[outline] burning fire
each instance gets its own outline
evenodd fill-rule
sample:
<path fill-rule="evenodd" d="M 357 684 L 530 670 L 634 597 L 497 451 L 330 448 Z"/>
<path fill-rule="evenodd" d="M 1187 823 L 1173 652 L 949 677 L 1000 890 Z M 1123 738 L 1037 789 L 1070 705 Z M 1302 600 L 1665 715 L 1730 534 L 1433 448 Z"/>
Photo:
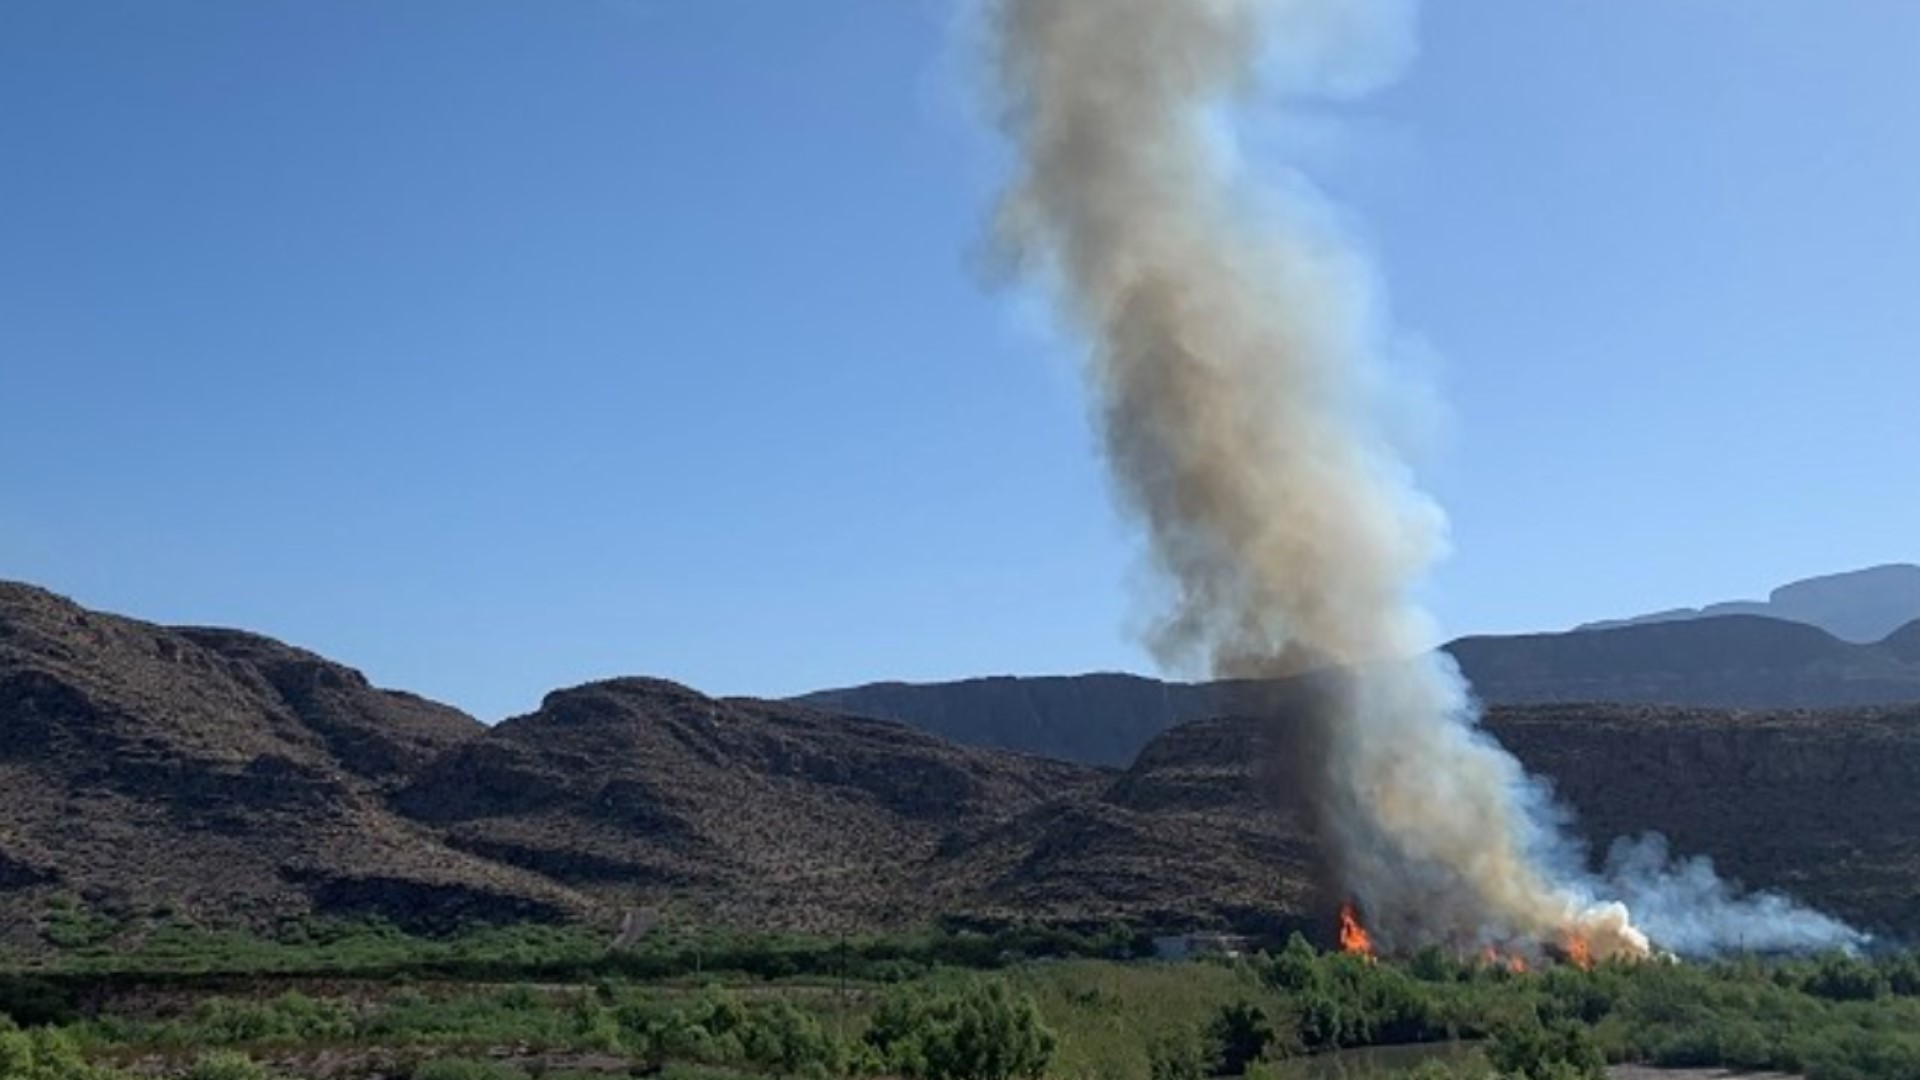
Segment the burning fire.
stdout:
<path fill-rule="evenodd" d="M 1343 952 L 1365 956 L 1371 959 L 1375 954 L 1370 936 L 1360 922 L 1351 902 L 1342 904 L 1340 915 L 1339 942 Z"/>
<path fill-rule="evenodd" d="M 1509 941 L 1503 946 L 1485 944 L 1479 952 L 1480 964 L 1490 968 L 1501 968 L 1513 974 L 1524 974 L 1531 970 L 1534 961 L 1529 960 L 1528 953 L 1533 952 L 1537 961 L 1543 954 L 1547 960 L 1565 964 L 1584 970 L 1591 970 L 1594 965 L 1593 947 L 1587 935 L 1568 929 L 1553 943 L 1545 943 L 1543 948 L 1533 951 Z M 1377 955 L 1371 936 L 1361 922 L 1356 908 L 1352 902 L 1346 902 L 1340 907 L 1338 940 L 1341 951 L 1373 960 Z"/>
<path fill-rule="evenodd" d="M 1589 942 L 1582 936 L 1570 933 L 1562 943 L 1566 962 L 1582 970 L 1591 970 L 1593 966 L 1593 959 Z"/>
<path fill-rule="evenodd" d="M 1480 960 L 1485 967 L 1502 967 L 1513 974 L 1522 974 L 1529 970 L 1528 961 L 1518 953 L 1504 955 L 1490 944 L 1481 949 Z"/>

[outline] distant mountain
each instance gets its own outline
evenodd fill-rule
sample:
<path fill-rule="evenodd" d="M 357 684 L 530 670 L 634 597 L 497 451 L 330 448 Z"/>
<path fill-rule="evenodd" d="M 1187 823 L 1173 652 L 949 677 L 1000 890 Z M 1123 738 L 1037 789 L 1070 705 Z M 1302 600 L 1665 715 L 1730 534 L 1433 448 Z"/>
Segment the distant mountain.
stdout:
<path fill-rule="evenodd" d="M 1874 645 L 1855 645 L 1803 624 L 1749 616 L 1726 616 L 1568 633 L 1463 638 L 1446 646 L 1482 702 L 1492 705 L 1563 703 L 1636 703 L 1755 709 L 1816 708 L 1920 702 L 1920 622 Z M 1268 689 L 1255 684 L 1165 682 L 1133 675 L 1095 674 L 1063 677 L 1002 677 L 927 684 L 884 683 L 817 692 L 798 699 L 818 707 L 912 723 L 952 740 L 1098 764 L 1125 765 L 1157 733 L 1184 721 L 1248 710 Z"/>
<path fill-rule="evenodd" d="M 796 700 L 816 707 L 908 723 L 957 742 L 996 747 L 1072 761 L 1119 767 L 1129 764 L 1150 740 L 1178 722 L 1233 712 L 1237 699 L 1227 684 L 1169 682 L 1130 674 L 1097 673 L 1088 675 L 1024 677 L 998 676 L 928 684 L 885 682 L 808 694 Z"/>
<path fill-rule="evenodd" d="M 1920 565 L 1893 564 L 1792 582 L 1774 590 L 1767 601 L 1735 601 L 1713 604 L 1700 609 L 1680 608 L 1624 619 L 1588 623 L 1577 629 L 1601 629 L 1729 615 L 1751 615 L 1786 620 L 1817 627 L 1845 641 L 1864 644 L 1881 641 L 1897 629 L 1920 618 Z"/>
<path fill-rule="evenodd" d="M 1882 648 L 1887 652 L 1903 660 L 1913 663 L 1920 663 L 1920 620 L 1916 620 L 1889 636 L 1882 644 Z"/>

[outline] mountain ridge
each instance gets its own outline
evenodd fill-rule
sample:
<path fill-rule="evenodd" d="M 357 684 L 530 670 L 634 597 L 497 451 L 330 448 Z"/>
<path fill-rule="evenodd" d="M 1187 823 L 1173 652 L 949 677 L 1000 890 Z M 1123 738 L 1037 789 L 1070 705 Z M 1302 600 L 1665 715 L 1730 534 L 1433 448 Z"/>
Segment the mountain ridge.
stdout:
<path fill-rule="evenodd" d="M 1813 626 L 1754 616 L 1721 617 L 1570 632 L 1461 638 L 1444 647 L 1481 702 L 1490 706 L 1578 702 L 1752 709 L 1874 706 L 1920 701 L 1920 620 L 1872 645 L 1851 645 Z M 1125 764 L 1154 735 L 1178 723 L 1241 709 L 1249 696 L 1266 692 L 1258 682 L 1164 682 L 1140 675 L 1102 674 L 1083 676 L 991 677 L 944 683 L 881 683 L 819 691 L 793 699 L 816 706 L 912 723 L 957 740 L 1112 766 Z"/>
<path fill-rule="evenodd" d="M 1740 600 L 1715 603 L 1699 608 L 1676 608 L 1633 617 L 1585 623 L 1576 630 L 1597 630 L 1728 615 L 1754 615 L 1798 622 L 1820 628 L 1843 640 L 1862 645 L 1880 641 L 1904 625 L 1920 619 L 1920 565 L 1891 563 L 1797 580 L 1775 588 L 1764 601 Z"/>
<path fill-rule="evenodd" d="M 417 930 L 528 919 L 617 923 L 625 912 L 667 907 L 714 925 L 816 931 L 916 926 L 941 919 L 1204 926 L 1325 933 L 1335 905 L 1291 763 L 1303 684 L 1194 687 L 1187 706 L 1223 712 L 1151 735 L 1124 768 L 1087 765 L 953 742 L 911 726 L 785 702 L 714 697 L 660 679 L 618 678 L 550 692 L 536 710 L 488 729 L 446 706 L 371 686 L 352 667 L 243 631 L 167 628 L 85 609 L 41 589 L 0 583 L 0 940 L 33 949 L 50 906 L 64 898 L 124 919 L 186 918 L 202 925 L 270 926 L 288 917 L 377 915 Z M 1567 799 L 1593 844 L 1656 826 L 1755 886 L 1782 888 L 1873 928 L 1920 933 L 1920 707 L 1756 713 L 1656 705 L 1494 705 L 1486 727 Z M 1077 706 L 1147 689 L 1184 702 L 1180 689 L 1121 675 L 1067 700 Z"/>

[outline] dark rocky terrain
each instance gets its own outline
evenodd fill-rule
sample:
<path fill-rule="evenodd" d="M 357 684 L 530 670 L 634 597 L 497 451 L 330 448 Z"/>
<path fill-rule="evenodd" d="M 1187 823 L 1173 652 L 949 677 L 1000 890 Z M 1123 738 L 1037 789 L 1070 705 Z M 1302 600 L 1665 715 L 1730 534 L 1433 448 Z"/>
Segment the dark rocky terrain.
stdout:
<path fill-rule="evenodd" d="M 1045 759 L 959 746 L 903 725 L 839 716 L 781 703 L 711 699 L 670 682 L 623 678 L 552 693 L 536 713 L 511 720 L 440 757 L 393 800 L 397 810 L 439 829 L 454 848 L 536 872 L 612 903 L 653 906 L 680 900 L 726 922 L 808 929 L 922 921 L 967 905 L 973 882 L 951 873 L 953 857 L 1014 818 L 1051 803 L 1077 800 L 1103 778 L 1097 771 Z"/>
<path fill-rule="evenodd" d="M 1575 812 L 1577 830 L 1599 858 L 1614 838 L 1663 833 L 1676 855 L 1708 857 L 1724 877 L 1749 887 L 1781 891 L 1863 927 L 1909 937 L 1920 929 L 1920 706 L 1758 713 L 1659 706 L 1536 705 L 1495 708 L 1485 726 Z M 994 880 L 988 896 L 1012 908 L 1073 917 L 1104 909 L 1148 916 L 1205 917 L 1241 924 L 1272 924 L 1325 911 L 1330 898 L 1315 893 L 1317 858 L 1299 793 L 1282 768 L 1285 719 L 1224 717 L 1182 723 L 1151 742 L 1133 767 L 1116 777 L 1093 801 L 1051 807 L 1022 823 L 1017 870 Z"/>
<path fill-rule="evenodd" d="M 1698 708 L 1776 709 L 1849 707 L 1920 702 L 1920 621 L 1873 645 L 1856 645 L 1804 624 L 1753 616 L 1724 616 L 1566 633 L 1464 638 L 1445 646 L 1482 701 L 1493 706 L 1558 703 L 1660 704 Z M 912 723 L 954 740 L 1106 765 L 1125 765 L 1155 735 L 1178 723 L 1241 710 L 1271 689 L 1251 684 L 1166 682 L 1132 675 L 1099 674 L 1069 677 L 990 678 L 931 684 L 881 683 L 809 694 L 799 700 L 816 706 Z"/>
<path fill-rule="evenodd" d="M 663 681 L 624 678 L 551 693 L 538 711 L 488 730 L 453 709 L 371 686 L 353 670 L 266 638 L 230 631 L 166 628 L 93 612 L 30 586 L 0 585 L 0 936 L 24 943 L 56 897 L 131 915 L 165 908 L 209 922 L 266 922 L 291 913 L 379 914 L 427 928 L 463 919 L 584 918 L 614 923 L 625 910 L 675 905 L 697 919 L 760 927 L 824 928 L 918 923 L 939 916 L 1275 926 L 1322 918 L 1333 899 L 1316 893 L 1318 853 L 1287 766 L 1299 686 L 1178 687 L 1124 678 L 1056 681 L 1084 716 L 1161 693 L 1175 711 L 1257 706 L 1257 718 L 1197 720 L 1151 737 L 1123 770 L 956 744 L 912 727 L 784 703 L 712 698 Z M 1873 926 L 1920 931 L 1920 707 L 1760 713 L 1654 706 L 1539 705 L 1494 708 L 1489 727 L 1570 800 L 1595 840 L 1657 828 L 1751 884 L 1783 888 Z M 1909 628 L 1880 647 L 1890 657 L 1920 652 L 1920 628 Z M 1125 723 L 1148 724 L 1164 714 L 1142 709 Z"/>
<path fill-rule="evenodd" d="M 486 729 L 455 709 L 370 687 L 358 672 L 264 638 L 227 631 L 175 630 L 90 611 L 36 588 L 0 583 L 0 890 L 0 929 L 13 930 L 54 893 L 75 897 L 101 909 L 138 913 L 163 904 L 190 915 L 247 917 L 319 907 L 343 912 L 375 906 L 401 917 L 556 915 L 585 911 L 586 902 L 543 878 L 448 848 L 431 831 L 390 812 L 384 793 L 414 769 Z"/>

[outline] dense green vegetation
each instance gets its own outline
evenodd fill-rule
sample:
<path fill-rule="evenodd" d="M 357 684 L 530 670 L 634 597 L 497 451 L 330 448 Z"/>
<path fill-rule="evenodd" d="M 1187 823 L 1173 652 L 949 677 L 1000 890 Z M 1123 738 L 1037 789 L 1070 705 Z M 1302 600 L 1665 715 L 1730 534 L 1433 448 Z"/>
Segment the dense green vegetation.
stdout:
<path fill-rule="evenodd" d="M 80 911 L 48 921 L 55 952 L 0 968 L 0 1080 L 113 1080 L 131 1073 L 222 1080 L 377 1072 L 426 1080 L 515 1080 L 641 1074 L 684 1080 L 848 1076 L 946 1080 L 1024 1080 L 1042 1075 L 1103 1080 L 1196 1080 L 1223 1075 L 1275 1080 L 1317 1077 L 1335 1059 L 1366 1075 L 1571 1080 L 1601 1076 L 1607 1062 L 1770 1069 L 1826 1080 L 1920 1078 L 1920 960 L 1912 956 L 1621 965 L 1517 974 L 1431 952 L 1393 963 L 1319 952 L 1298 938 L 1250 958 L 1182 963 L 1140 962 L 1146 941 L 1127 930 L 1075 933 L 1053 930 L 952 931 L 840 940 L 657 931 L 632 951 L 616 951 L 582 930 L 523 926 L 427 941 L 373 925 L 296 924 L 269 939 L 160 926 L 136 939 Z M 1371 1047 L 1407 1047 L 1369 1073 Z"/>
<path fill-rule="evenodd" d="M 118 922 L 62 904 L 45 919 L 42 937 L 57 950 L 18 967 L 67 979 L 90 975 L 172 981 L 219 975 L 327 975 L 377 978 L 575 980 L 598 978 L 661 979 L 719 971 L 767 979 L 831 975 L 878 981 L 907 979 L 939 967 L 986 969 L 1035 959 L 1076 957 L 1133 958 L 1152 954 L 1152 936 L 1123 926 L 1082 931 L 1049 925 L 985 929 L 937 928 L 918 933 L 832 937 L 741 933 L 665 925 L 628 949 L 610 949 L 604 935 L 578 926 L 528 925 L 478 928 L 436 939 L 408 934 L 387 923 L 308 919 L 287 921 L 270 935 L 207 929 L 169 919 Z"/>

